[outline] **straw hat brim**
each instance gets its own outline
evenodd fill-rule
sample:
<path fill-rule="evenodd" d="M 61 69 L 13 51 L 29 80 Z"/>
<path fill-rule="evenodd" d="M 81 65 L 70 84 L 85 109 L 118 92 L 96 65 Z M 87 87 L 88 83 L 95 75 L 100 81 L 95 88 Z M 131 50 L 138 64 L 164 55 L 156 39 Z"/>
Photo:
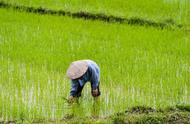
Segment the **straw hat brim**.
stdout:
<path fill-rule="evenodd" d="M 76 61 L 72 62 L 67 70 L 67 74 L 66 72 L 68 78 L 72 79 L 76 79 L 80 77 L 85 74 L 88 68 L 88 63 L 84 60 L 78 60 L 80 61 Z"/>

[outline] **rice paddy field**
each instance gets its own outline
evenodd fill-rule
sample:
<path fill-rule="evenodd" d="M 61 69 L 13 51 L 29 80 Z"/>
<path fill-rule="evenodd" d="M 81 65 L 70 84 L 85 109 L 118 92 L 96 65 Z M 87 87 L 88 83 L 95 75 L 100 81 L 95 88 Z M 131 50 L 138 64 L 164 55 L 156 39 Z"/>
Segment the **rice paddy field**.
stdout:
<path fill-rule="evenodd" d="M 22 5 L 31 7 L 41 7 L 54 10 L 64 10 L 74 12 L 82 11 L 92 13 L 102 13 L 109 16 L 110 15 L 127 18 L 136 17 L 157 22 L 163 22 L 169 20 L 177 24 L 183 25 L 183 28 L 176 27 L 163 29 L 149 26 L 139 25 L 133 25 L 118 23 L 113 23 L 96 20 L 92 20 L 55 15 L 31 13 L 24 11 L 17 11 L 14 7 L 10 8 L 0 7 L 0 123 L 72 123 L 73 116 L 77 123 L 95 123 L 117 123 L 113 122 L 110 116 L 124 111 L 135 106 L 147 106 L 156 109 L 160 109 L 178 105 L 190 105 L 190 33 L 188 29 L 190 25 L 190 1 L 186 0 L 156 0 L 140 2 L 136 0 L 126 0 L 128 1 L 116 0 L 111 1 L 105 0 L 99 0 L 95 1 L 89 0 L 76 1 L 72 0 L 33 0 L 29 1 L 25 0 L 3 0 L 2 2 L 17 6 Z M 65 74 L 70 62 L 82 59 L 91 59 L 97 62 L 101 69 L 101 80 L 100 84 L 101 96 L 95 101 L 91 95 L 90 83 L 87 83 L 83 89 L 82 96 L 79 100 L 79 104 L 69 105 L 65 99 L 69 96 L 70 86 L 70 80 L 66 78 Z M 69 118 L 69 122 L 64 121 Z M 84 117 L 88 118 L 87 121 Z"/>
<path fill-rule="evenodd" d="M 125 17 L 129 18 L 133 17 L 144 18 L 149 20 L 153 20 L 157 22 L 165 22 L 169 21 L 174 22 L 180 24 L 184 24 L 190 26 L 190 1 L 188 0 L 144 0 L 140 2 L 139 0 L 95 0 L 97 1 L 91 0 L 82 0 L 78 1 L 74 0 L 29 0 L 31 1 L 25 0 L 0 0 L 10 3 L 18 5 L 22 5 L 36 7 L 40 7 L 58 10 L 64 10 L 74 12 L 78 12 L 80 11 L 94 13 L 103 13 L 107 15 L 112 15 L 120 17 Z"/>

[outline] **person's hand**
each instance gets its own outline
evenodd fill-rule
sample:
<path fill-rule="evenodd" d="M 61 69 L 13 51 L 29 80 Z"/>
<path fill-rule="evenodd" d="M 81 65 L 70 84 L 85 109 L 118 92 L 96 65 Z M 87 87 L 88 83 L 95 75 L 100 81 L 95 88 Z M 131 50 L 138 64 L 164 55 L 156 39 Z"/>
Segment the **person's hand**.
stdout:
<path fill-rule="evenodd" d="M 75 102 L 76 100 L 76 98 L 72 96 L 69 96 L 68 100 L 68 104 L 69 102 L 70 104 Z"/>
<path fill-rule="evenodd" d="M 98 96 L 99 92 L 98 93 L 98 89 L 94 89 L 96 90 L 92 90 L 92 96 L 94 97 Z"/>

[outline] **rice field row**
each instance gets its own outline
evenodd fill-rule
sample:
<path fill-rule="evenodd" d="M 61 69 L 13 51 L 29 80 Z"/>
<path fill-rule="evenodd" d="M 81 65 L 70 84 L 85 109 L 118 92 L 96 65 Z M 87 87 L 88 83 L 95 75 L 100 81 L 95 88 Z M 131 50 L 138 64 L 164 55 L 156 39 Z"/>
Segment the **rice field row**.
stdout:
<path fill-rule="evenodd" d="M 12 10 L 0 9 L 0 102 L 0 120 L 7 120 L 24 119 L 28 121 L 39 120 L 59 120 L 69 114 L 73 114 L 77 116 L 95 116 L 106 117 L 117 112 L 124 111 L 126 108 L 138 105 L 144 105 L 156 108 L 161 108 L 178 104 L 190 104 L 190 95 L 189 91 L 190 75 L 190 37 L 189 32 L 178 30 L 171 31 L 166 29 L 162 30 L 151 28 L 118 24 L 112 24 L 96 21 L 85 21 L 81 19 L 74 19 L 67 17 L 61 17 L 45 15 L 38 15 L 21 12 L 16 12 Z M 89 83 L 84 89 L 83 96 L 80 100 L 80 106 L 72 107 L 65 102 L 65 98 L 69 95 L 70 84 L 68 79 L 65 76 L 65 72 L 70 62 L 79 59 L 90 59 L 94 60 L 100 65 L 101 71 L 101 90 L 102 94 L 97 104 L 91 96 Z"/>
<path fill-rule="evenodd" d="M 180 24 L 185 25 L 189 27 L 190 25 L 190 1 L 188 0 L 153 0 L 151 1 L 147 0 L 143 0 L 143 3 L 138 0 L 114 0 L 110 1 L 106 0 L 82 0 L 78 1 L 74 0 L 39 0 L 41 1 L 35 0 L 30 0 L 32 1 L 24 0 L 0 0 L 7 3 L 36 7 L 40 7 L 58 10 L 62 10 L 74 12 L 78 12 L 80 11 L 92 13 L 102 13 L 108 15 L 112 15 L 120 17 L 131 18 L 135 17 L 150 20 L 152 20 L 156 22 L 167 22 Z"/>

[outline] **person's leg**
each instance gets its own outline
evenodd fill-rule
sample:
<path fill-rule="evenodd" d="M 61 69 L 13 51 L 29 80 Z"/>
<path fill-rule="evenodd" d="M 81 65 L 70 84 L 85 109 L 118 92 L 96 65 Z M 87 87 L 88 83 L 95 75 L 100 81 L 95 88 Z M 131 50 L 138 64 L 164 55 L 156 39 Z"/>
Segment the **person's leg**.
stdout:
<path fill-rule="evenodd" d="M 100 88 L 99 90 L 100 83 L 99 81 L 97 88 L 95 89 L 93 89 L 92 84 L 91 82 L 91 93 L 93 97 L 97 97 L 101 95 Z"/>
<path fill-rule="evenodd" d="M 68 98 L 69 103 L 77 102 L 79 97 L 81 96 L 81 91 L 82 93 L 83 86 L 80 86 L 79 82 L 76 80 L 71 80 L 71 86 L 70 95 L 69 100 Z"/>
<path fill-rule="evenodd" d="M 80 97 L 81 95 L 81 91 L 82 93 L 83 86 L 81 86 L 78 80 L 71 80 L 71 87 L 70 96 L 76 97 Z"/>
<path fill-rule="evenodd" d="M 80 86 L 80 84 L 77 89 L 76 96 L 76 97 L 80 97 L 82 92 L 82 90 L 84 86 Z"/>

